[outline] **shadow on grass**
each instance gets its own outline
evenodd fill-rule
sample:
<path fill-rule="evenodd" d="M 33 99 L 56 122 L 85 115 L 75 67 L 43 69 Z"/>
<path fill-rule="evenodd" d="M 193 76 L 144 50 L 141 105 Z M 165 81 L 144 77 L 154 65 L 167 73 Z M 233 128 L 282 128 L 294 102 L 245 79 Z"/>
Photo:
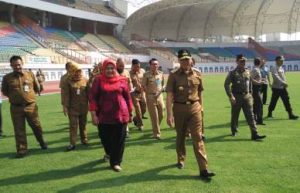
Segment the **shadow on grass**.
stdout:
<path fill-rule="evenodd" d="M 0 187 L 5 186 L 17 184 L 30 184 L 38 182 L 44 182 L 48 181 L 55 180 L 70 178 L 84 174 L 94 173 L 95 172 L 100 172 L 98 171 L 109 169 L 107 166 L 103 166 L 99 168 L 95 168 L 100 162 L 100 164 L 105 162 L 103 161 L 96 160 L 77 166 L 73 168 L 65 169 L 60 169 L 48 171 L 43 172 L 35 174 L 24 175 L 8 178 L 0 180 Z"/>
<path fill-rule="evenodd" d="M 148 182 L 151 181 L 157 181 L 157 182 L 165 180 L 196 180 L 200 181 L 200 178 L 197 176 L 181 175 L 175 176 L 177 175 L 170 175 L 160 174 L 160 171 L 161 172 L 168 169 L 175 168 L 175 164 L 170 164 L 172 165 L 168 165 L 155 168 L 138 173 L 129 175 L 125 175 L 113 178 L 109 178 L 104 180 L 98 180 L 86 183 L 76 185 L 68 189 L 64 189 L 57 192 L 61 193 L 82 192 L 95 190 L 98 189 L 102 189 L 119 186 L 123 186 L 127 184 L 142 183 Z M 203 181 L 203 183 L 208 183 L 211 181 Z"/>

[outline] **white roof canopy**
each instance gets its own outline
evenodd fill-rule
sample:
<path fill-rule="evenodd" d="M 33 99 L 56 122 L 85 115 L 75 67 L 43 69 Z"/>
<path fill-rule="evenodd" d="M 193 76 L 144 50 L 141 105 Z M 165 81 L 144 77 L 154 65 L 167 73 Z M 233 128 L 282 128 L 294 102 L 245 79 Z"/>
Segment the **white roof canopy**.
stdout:
<path fill-rule="evenodd" d="M 144 7 L 136 12 L 127 19 L 127 24 L 124 29 L 124 35 L 128 40 L 133 33 L 147 39 L 161 39 L 165 38 L 178 41 L 190 38 L 197 38 L 205 40 L 216 37 L 227 36 L 233 38 L 237 36 L 246 35 L 258 38 L 263 34 L 280 33 L 285 33 L 292 34 L 300 31 L 300 28 L 298 16 L 300 12 L 300 0 L 212 0 L 163 0 L 156 3 Z"/>

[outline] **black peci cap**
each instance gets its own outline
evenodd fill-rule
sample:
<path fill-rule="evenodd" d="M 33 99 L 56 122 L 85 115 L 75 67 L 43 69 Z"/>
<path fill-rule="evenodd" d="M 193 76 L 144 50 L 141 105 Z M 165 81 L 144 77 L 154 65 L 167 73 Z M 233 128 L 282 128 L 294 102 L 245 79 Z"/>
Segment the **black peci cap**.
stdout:
<path fill-rule="evenodd" d="M 183 50 L 179 50 L 178 53 L 178 59 L 181 60 L 186 59 L 190 59 L 191 57 L 191 55 L 189 51 L 185 49 L 181 49 Z"/>
<path fill-rule="evenodd" d="M 239 54 L 237 55 L 236 56 L 236 61 L 242 61 L 242 60 L 246 61 L 247 60 L 246 57 L 245 58 L 243 54 Z"/>

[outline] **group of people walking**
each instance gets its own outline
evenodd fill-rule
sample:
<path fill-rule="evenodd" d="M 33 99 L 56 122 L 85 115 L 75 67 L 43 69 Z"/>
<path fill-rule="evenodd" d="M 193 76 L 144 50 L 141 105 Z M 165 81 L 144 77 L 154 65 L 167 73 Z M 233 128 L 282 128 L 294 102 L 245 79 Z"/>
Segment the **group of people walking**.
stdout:
<path fill-rule="evenodd" d="M 88 145 L 87 124 L 87 115 L 90 110 L 93 125 L 97 126 L 99 137 L 104 148 L 105 154 L 104 158 L 109 161 L 111 168 L 118 172 L 122 170 L 121 166 L 125 145 L 125 140 L 129 135 L 128 123 L 133 122 L 137 129 L 142 131 L 144 127 L 143 119 L 146 119 L 145 114 L 147 106 L 151 121 L 153 138 L 159 140 L 161 139 L 160 125 L 163 119 L 165 106 L 162 93 L 166 91 L 167 124 L 171 127 L 175 127 L 176 135 L 177 168 L 182 169 L 185 165 L 186 154 L 185 141 L 187 133 L 191 135 L 195 155 L 198 165 L 200 177 L 204 179 L 209 179 L 216 174 L 208 170 L 208 164 L 203 137 L 203 113 L 204 109 L 202 95 L 204 89 L 202 76 L 200 71 L 193 67 L 192 56 L 188 50 L 179 50 L 178 57 L 180 67 L 171 71 L 167 81 L 163 73 L 159 70 L 159 61 L 153 57 L 149 62 L 150 70 L 146 72 L 141 68 L 140 63 L 137 59 L 133 59 L 131 71 L 126 71 L 124 59 L 118 58 L 116 62 L 111 59 L 107 59 L 95 67 L 91 73 L 89 79 L 84 78 L 81 68 L 76 64 L 69 61 L 66 65 L 67 73 L 61 77 L 60 85 L 61 91 L 61 102 L 63 111 L 69 120 L 69 127 L 70 143 L 65 150 L 71 151 L 76 149 L 77 133 L 79 129 L 81 144 Z M 39 120 L 38 110 L 35 95 L 41 91 L 39 82 L 32 73 L 24 70 L 22 58 L 18 56 L 14 56 L 9 60 L 13 71 L 3 77 L 1 92 L 9 98 L 16 142 L 17 158 L 24 157 L 27 153 L 27 145 L 25 127 L 25 118 L 33 130 L 34 134 L 42 149 L 48 148 L 42 134 L 42 127 Z M 242 54 L 236 57 L 237 66 L 234 70 L 229 72 L 224 85 L 232 107 L 231 116 L 231 131 L 233 136 L 237 135 L 239 113 L 242 108 L 250 128 L 252 140 L 261 140 L 267 136 L 258 134 L 257 124 L 263 124 L 262 106 L 264 102 L 261 95 L 266 79 L 263 70 L 264 60 L 256 58 L 254 62 L 255 67 L 251 72 L 245 68 L 246 59 Z M 279 57 L 275 59 L 277 65 L 272 72 L 273 77 L 272 96 L 268 116 L 271 117 L 279 96 L 283 100 L 290 119 L 295 119 L 299 117 L 294 115 L 290 106 L 288 94 L 286 89 L 287 85 L 282 66 L 283 57 Z M 136 112 L 133 117 L 133 108 Z"/>
<path fill-rule="evenodd" d="M 294 115 L 289 100 L 289 96 L 287 90 L 287 83 L 282 65 L 284 60 L 283 56 L 279 56 L 275 58 L 276 66 L 272 70 L 273 84 L 271 85 L 268 71 L 266 71 L 265 60 L 258 58 L 254 58 L 254 67 L 252 71 L 248 70 L 245 66 L 247 59 L 241 54 L 236 57 L 237 68 L 229 72 L 224 84 L 225 89 L 231 103 L 232 110 L 231 111 L 231 128 L 232 136 L 236 136 L 238 129 L 238 121 L 240 110 L 242 109 L 251 131 L 251 140 L 259 140 L 265 138 L 265 135 L 258 135 L 257 125 L 265 125 L 263 122 L 263 105 L 266 104 L 266 96 L 264 99 L 263 95 L 266 94 L 267 86 L 269 83 L 272 87 L 272 95 L 270 104 L 268 110 L 268 117 L 272 117 L 272 113 L 274 110 L 279 97 L 281 97 L 289 116 L 289 119 L 294 120 L 298 119 L 298 116 Z"/>

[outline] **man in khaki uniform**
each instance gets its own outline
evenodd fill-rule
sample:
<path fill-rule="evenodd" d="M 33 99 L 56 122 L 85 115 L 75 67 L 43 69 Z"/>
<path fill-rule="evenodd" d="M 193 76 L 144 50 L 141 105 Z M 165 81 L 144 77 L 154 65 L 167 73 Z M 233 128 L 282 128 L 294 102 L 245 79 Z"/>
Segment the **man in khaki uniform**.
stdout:
<path fill-rule="evenodd" d="M 164 79 L 163 72 L 162 72 L 158 70 L 159 64 L 158 60 L 154 58 L 153 58 L 149 61 L 150 67 L 150 71 L 146 72 L 144 75 L 142 85 L 145 92 L 146 96 L 147 105 L 149 114 L 151 119 L 153 135 L 153 138 L 160 139 L 161 135 L 160 129 L 160 125 L 163 118 L 163 112 L 164 106 L 163 95 L 162 93 L 164 89 Z"/>
<path fill-rule="evenodd" d="M 125 68 L 125 62 L 123 58 L 117 58 L 116 64 L 117 70 L 120 76 L 123 76 L 127 78 L 128 80 L 128 87 L 131 92 L 132 89 L 132 84 L 129 71 L 128 72 Z M 129 128 L 127 124 L 126 133 L 126 137 L 129 138 Z"/>
<path fill-rule="evenodd" d="M 44 89 L 45 75 L 42 71 L 43 70 L 39 69 L 38 70 L 36 73 L 36 77 L 38 81 L 40 88 L 39 93 L 38 91 L 39 97 L 41 93 Z"/>
<path fill-rule="evenodd" d="M 12 56 L 10 59 L 10 64 L 13 70 L 13 72 L 7 74 L 3 77 L 2 86 L 1 90 L 4 95 L 7 96 L 11 105 L 10 107 L 12 122 L 13 122 L 16 144 L 17 153 L 16 157 L 21 158 L 25 156 L 27 152 L 27 144 L 26 131 L 25 118 L 32 129 L 34 134 L 42 149 L 47 149 L 47 145 L 43 139 L 42 130 L 38 114 L 38 107 L 37 107 L 35 94 L 39 91 L 39 85 L 33 73 L 23 70 L 23 62 L 21 56 Z"/>
<path fill-rule="evenodd" d="M 228 96 L 231 103 L 232 110 L 231 111 L 231 128 L 232 136 L 235 136 L 238 131 L 238 122 L 239 114 L 242 107 L 246 119 L 251 131 L 251 140 L 258 140 L 262 139 L 266 137 L 265 135 L 260 136 L 258 134 L 253 112 L 253 99 L 251 94 L 252 90 L 252 83 L 249 70 L 245 68 L 246 58 L 241 54 L 236 56 L 237 67 L 233 70 L 229 72 L 224 84 L 225 90 Z"/>
<path fill-rule="evenodd" d="M 145 71 L 145 70 L 140 67 L 140 63 L 139 60 L 135 59 L 133 59 L 132 62 L 132 68 L 130 72 L 130 76 L 132 83 L 133 88 L 132 97 L 133 104 L 135 108 L 135 112 L 136 114 L 134 118 L 133 119 L 134 124 L 138 127 L 139 130 L 143 130 L 143 123 L 142 119 L 144 118 L 145 119 L 144 115 L 146 112 L 146 103 L 145 94 L 142 87 L 142 81 Z"/>
<path fill-rule="evenodd" d="M 177 52 L 180 65 L 180 68 L 170 73 L 166 87 L 167 95 L 167 123 L 172 128 L 175 122 L 176 134 L 177 167 L 181 169 L 183 168 L 186 155 L 185 142 L 185 136 L 188 127 L 190 129 L 193 145 L 195 155 L 197 160 L 201 179 L 209 179 L 216 174 L 207 171 L 207 157 L 204 144 L 202 137 L 202 93 L 203 89 L 201 73 L 192 68 L 191 53 L 187 50 L 181 50 Z M 173 105 L 173 111 L 171 110 Z"/>
<path fill-rule="evenodd" d="M 88 90 L 87 79 L 83 77 L 81 69 L 76 64 L 72 63 L 69 68 L 68 78 L 64 84 L 64 112 L 67 112 L 69 120 L 70 138 L 70 144 L 67 148 L 67 151 L 71 151 L 75 149 L 77 134 L 78 125 L 79 127 L 81 142 L 84 145 L 88 145 L 87 132 L 86 126 L 87 122 L 88 104 Z"/>
<path fill-rule="evenodd" d="M 68 77 L 68 73 L 70 65 L 72 65 L 72 62 L 67 62 L 65 66 L 66 72 L 63 76 L 61 76 L 60 80 L 59 87 L 61 90 L 61 105 L 64 107 L 65 102 L 64 101 L 64 85 L 66 84 Z M 68 113 L 64 111 L 65 116 Z M 64 108 L 62 109 L 65 110 Z"/>

